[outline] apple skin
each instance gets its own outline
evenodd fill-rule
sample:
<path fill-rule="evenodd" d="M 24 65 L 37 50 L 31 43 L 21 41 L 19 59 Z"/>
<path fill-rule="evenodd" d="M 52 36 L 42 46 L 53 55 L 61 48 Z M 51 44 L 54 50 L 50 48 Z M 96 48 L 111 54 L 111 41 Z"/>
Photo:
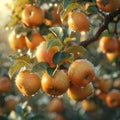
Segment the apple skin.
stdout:
<path fill-rule="evenodd" d="M 105 6 L 104 4 L 104 0 L 96 0 L 96 5 L 97 3 L 98 8 L 105 12 L 112 12 L 116 10 L 116 9 L 120 7 L 120 1 L 118 0 L 109 0 L 107 4 Z"/>
<path fill-rule="evenodd" d="M 41 86 L 43 91 L 48 94 L 55 96 L 58 96 L 63 94 L 68 90 L 69 86 L 69 80 L 67 74 L 62 70 L 58 70 L 52 78 L 47 72 L 43 74 L 41 81 Z"/>
<path fill-rule="evenodd" d="M 120 107 L 120 91 L 116 89 L 112 89 L 111 92 L 110 90 L 106 96 L 106 99 L 105 99 L 107 106 L 111 108 Z"/>
<path fill-rule="evenodd" d="M 94 112 L 98 109 L 98 105 L 92 100 L 83 100 L 82 102 L 82 106 L 85 111 L 90 112 Z"/>
<path fill-rule="evenodd" d="M 95 71 L 92 63 L 90 62 L 86 59 L 77 59 L 79 60 L 75 60 L 70 66 L 68 70 L 68 76 L 71 81 L 75 84 L 79 86 L 85 86 L 93 80 L 95 76 Z"/>
<path fill-rule="evenodd" d="M 43 41 L 45 41 L 44 37 L 39 33 L 37 32 L 33 32 L 32 35 L 32 37 L 30 41 L 28 37 L 25 37 L 26 43 L 26 45 L 29 49 L 34 50 L 35 50 L 38 45 Z"/>
<path fill-rule="evenodd" d="M 21 16 L 22 21 L 26 26 L 31 27 L 35 26 L 40 25 L 43 23 L 44 19 L 43 10 L 42 12 L 41 8 L 34 6 L 30 4 L 26 5 L 26 6 L 22 12 L 22 18 Z"/>
<path fill-rule="evenodd" d="M 8 38 L 8 42 L 11 48 L 11 49 L 16 51 L 16 50 L 25 48 L 26 46 L 25 37 L 26 36 L 22 34 L 18 36 L 17 35 L 15 32 L 15 30 L 14 30 L 9 34 Z"/>
<path fill-rule="evenodd" d="M 39 90 L 41 87 L 41 80 L 39 76 L 37 75 L 38 74 L 32 73 L 28 70 L 22 70 L 24 71 L 20 71 L 17 75 L 15 79 L 15 83 L 19 91 L 25 96 L 29 96 L 34 94 L 39 91 Z"/>
<path fill-rule="evenodd" d="M 84 87 L 80 87 L 73 84 L 71 85 L 67 92 L 69 98 L 76 101 L 81 101 L 92 95 L 93 95 L 94 91 L 94 88 L 92 83 L 89 83 L 88 85 Z"/>
<path fill-rule="evenodd" d="M 86 15 L 82 12 L 78 11 L 73 11 L 75 12 L 71 12 L 69 15 L 68 20 L 68 27 L 75 31 L 80 32 L 84 31 L 88 31 L 89 30 L 89 26 L 90 24 L 88 19 Z"/>
<path fill-rule="evenodd" d="M 53 61 L 53 57 L 55 53 L 59 51 L 59 48 L 56 46 L 54 46 L 48 50 L 46 50 L 47 43 L 48 42 L 45 41 L 41 42 L 41 43 L 37 48 L 35 54 L 36 57 L 38 62 L 45 62 L 49 63 L 50 67 L 54 68 L 55 66 L 54 62 Z"/>

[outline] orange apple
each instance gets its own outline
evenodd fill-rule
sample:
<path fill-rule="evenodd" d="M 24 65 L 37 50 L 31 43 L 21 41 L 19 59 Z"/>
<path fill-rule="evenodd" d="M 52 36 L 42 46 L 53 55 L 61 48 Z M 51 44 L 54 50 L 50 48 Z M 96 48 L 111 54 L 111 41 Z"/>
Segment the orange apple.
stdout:
<path fill-rule="evenodd" d="M 5 76 L 4 76 L 0 78 L 0 93 L 9 93 L 10 92 L 12 88 L 12 84 L 9 78 Z"/>
<path fill-rule="evenodd" d="M 94 92 L 94 88 L 92 83 L 90 83 L 84 87 L 80 87 L 73 84 L 71 85 L 67 92 L 69 98 L 76 101 L 81 101 L 92 95 Z"/>
<path fill-rule="evenodd" d="M 105 101 L 106 99 L 106 104 L 109 105 L 107 106 L 111 108 L 120 107 L 120 91 L 115 89 L 111 89 L 113 90 L 109 91 L 107 95 Z"/>
<path fill-rule="evenodd" d="M 116 10 L 116 9 L 120 7 L 120 1 L 118 0 L 109 0 L 105 5 L 105 0 L 96 0 L 96 5 L 97 3 L 98 8 L 105 12 L 112 12 Z"/>
<path fill-rule="evenodd" d="M 48 51 L 47 49 L 46 51 L 47 43 L 48 42 L 45 41 L 41 42 L 41 43 L 37 48 L 35 54 L 38 61 L 39 62 L 45 62 L 49 63 L 49 64 L 53 69 L 55 66 L 55 65 L 53 61 L 53 57 L 55 54 L 55 53 L 59 51 L 59 48 L 56 46 L 51 47 Z"/>
<path fill-rule="evenodd" d="M 104 37 L 100 38 L 99 46 L 102 52 L 105 53 L 111 53 L 115 52 L 113 53 L 118 52 L 118 47 L 119 49 L 118 43 L 119 42 L 115 39 L 111 37 L 106 36 L 102 36 Z"/>
<path fill-rule="evenodd" d="M 68 76 L 71 81 L 75 84 L 79 86 L 85 86 L 93 80 L 95 76 L 95 71 L 92 63 L 86 59 L 77 59 L 79 60 L 75 60 L 69 67 L 68 72 Z"/>
<path fill-rule="evenodd" d="M 20 92 L 24 95 L 27 96 L 35 94 L 37 91 L 38 93 L 38 91 L 41 87 L 41 80 L 37 74 L 29 72 L 31 71 L 29 70 L 22 70 L 24 71 L 20 71 L 17 75 L 15 79 L 15 83 Z"/>
<path fill-rule="evenodd" d="M 21 20 L 22 18 L 22 22 L 27 26 L 30 27 L 40 25 L 43 23 L 44 17 L 43 13 L 40 7 L 37 7 L 31 4 L 30 4 L 26 5 L 26 6 L 23 10 Z"/>
<path fill-rule="evenodd" d="M 94 112 L 98 109 L 98 105 L 92 100 L 83 100 L 82 103 L 82 107 L 85 111 L 90 112 Z"/>
<path fill-rule="evenodd" d="M 75 31 L 80 32 L 84 31 L 88 31 L 89 29 L 90 23 L 87 17 L 83 12 L 78 11 L 74 11 L 70 13 L 68 19 L 68 27 Z"/>
<path fill-rule="evenodd" d="M 69 84 L 69 80 L 67 74 L 62 70 L 57 70 L 57 71 L 53 77 L 50 76 L 47 72 L 43 74 L 41 81 L 41 85 L 44 92 L 51 95 L 56 96 L 62 95 L 63 94 L 68 90 Z"/>
<path fill-rule="evenodd" d="M 25 37 L 26 41 L 26 46 L 30 49 L 34 50 L 41 42 L 45 40 L 43 36 L 39 33 L 37 32 L 33 32 L 32 35 L 32 37 L 30 41 L 29 38 L 27 36 Z"/>
<path fill-rule="evenodd" d="M 20 34 L 22 35 L 18 35 L 14 32 L 16 31 L 14 30 L 9 34 L 8 39 L 8 41 L 11 48 L 14 50 L 22 49 L 26 47 L 25 36 L 26 35 Z"/>
<path fill-rule="evenodd" d="M 61 113 L 62 112 L 64 108 L 63 101 L 59 98 L 53 98 L 50 102 L 48 106 L 48 111 L 50 112 Z"/>

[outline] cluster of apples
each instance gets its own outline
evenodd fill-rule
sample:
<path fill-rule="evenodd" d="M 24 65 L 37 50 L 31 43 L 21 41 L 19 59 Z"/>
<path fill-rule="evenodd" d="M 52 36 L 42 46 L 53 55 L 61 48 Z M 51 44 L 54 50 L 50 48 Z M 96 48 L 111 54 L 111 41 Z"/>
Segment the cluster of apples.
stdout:
<path fill-rule="evenodd" d="M 31 37 L 32 35 L 31 40 L 30 40 L 24 32 L 19 35 L 17 35 L 14 29 L 13 30 L 10 34 L 8 38 L 9 43 L 11 48 L 14 50 L 22 49 L 26 47 L 30 49 L 34 50 L 39 43 L 44 40 L 44 38 L 36 29 L 33 31 Z M 34 27 L 38 25 L 40 25 L 44 22 L 44 18 L 43 11 L 41 10 L 42 9 L 31 4 L 26 4 L 26 6 L 24 6 L 24 8 L 22 12 L 21 18 L 21 22 L 27 27 L 29 28 Z"/>
<path fill-rule="evenodd" d="M 47 73 L 49 72 L 45 72 L 41 78 L 36 74 L 31 72 L 29 69 L 24 70 L 19 72 L 16 77 L 15 80 L 16 85 L 21 92 L 25 95 L 31 95 L 35 93 L 42 87 L 42 90 L 48 94 L 56 96 L 61 95 L 67 91 L 68 89 L 68 96 L 73 99 L 78 100 L 86 99 L 85 98 L 93 93 L 93 86 L 91 82 L 94 79 L 95 73 L 92 63 L 85 59 L 78 59 L 80 60 L 76 60 L 72 63 L 67 71 L 59 69 L 56 71 L 54 76 L 52 77 Z M 36 56 L 38 62 L 46 62 L 50 65 L 51 69 L 56 67 L 53 61 L 53 56 L 60 50 L 58 46 L 54 46 L 52 47 L 48 50 L 46 50 L 47 42 L 45 39 L 39 32 L 35 31 L 33 32 L 31 40 L 28 39 L 26 35 L 22 34 L 19 36 L 16 35 L 15 31 L 14 31 L 10 34 L 9 38 L 9 42 L 11 47 L 15 50 L 21 49 L 27 46 L 30 49 L 35 50 L 35 58 Z M 38 7 L 32 4 L 26 4 L 21 14 L 21 21 L 25 26 L 26 27 L 30 28 L 34 28 L 40 25 L 44 22 L 44 16 L 43 12 L 40 7 Z M 68 25 L 72 30 L 77 31 L 85 31 L 89 30 L 89 21 L 87 17 L 83 12 L 77 11 L 73 11 L 73 12 L 69 14 L 68 21 Z M 83 94 L 80 97 L 79 93 Z M 80 17 L 79 18 L 79 19 L 76 18 Z"/>
<path fill-rule="evenodd" d="M 96 89 L 95 95 L 101 100 L 105 102 L 108 107 L 112 108 L 119 107 L 120 105 L 120 89 L 119 91 L 120 85 L 120 79 L 118 78 L 114 80 L 110 79 L 112 78 L 99 77 L 95 82 L 94 80 L 94 85 Z"/>
<path fill-rule="evenodd" d="M 17 34 L 15 29 L 14 28 L 8 37 L 8 41 L 10 46 L 12 50 L 16 50 L 26 48 L 33 50 L 35 50 L 35 49 L 40 43 L 41 42 L 45 40 L 43 36 L 37 28 L 39 26 L 43 24 L 50 25 L 48 26 L 53 26 L 53 24 L 57 24 L 60 23 L 60 15 L 61 14 L 57 13 L 57 7 L 54 7 L 52 11 L 52 15 L 53 21 L 48 20 L 50 19 L 45 18 L 45 13 L 48 11 L 44 9 L 42 9 L 39 7 L 35 5 L 28 2 L 28 0 L 27 0 L 25 4 L 21 9 L 20 19 L 18 24 L 22 24 L 23 28 L 25 28 L 32 29 L 32 33 L 31 38 L 28 37 L 26 32 L 21 32 L 21 34 Z M 13 15 L 14 14 L 15 14 L 14 12 L 19 12 L 17 11 L 18 5 L 16 7 L 15 5 L 20 2 L 13 2 L 12 0 L 13 4 L 12 6 L 16 10 L 13 10 L 13 8 L 12 7 Z M 22 1 L 21 2 L 25 2 L 23 1 Z M 21 4 L 22 6 L 22 3 Z"/>
<path fill-rule="evenodd" d="M 92 63 L 90 62 L 86 59 L 77 59 L 79 60 L 75 60 L 69 67 L 68 71 L 62 70 L 63 69 L 59 69 L 55 72 L 54 76 L 50 76 L 48 72 L 47 71 L 40 77 L 35 73 L 31 73 L 30 70 L 23 70 L 18 73 L 15 79 L 16 86 L 17 86 L 19 90 L 24 94 L 22 95 L 32 95 L 39 91 L 40 87 L 46 93 L 53 96 L 58 96 L 63 94 L 67 92 L 69 97 L 74 100 L 79 101 L 84 99 L 93 94 L 94 90 L 94 89 L 93 85 L 91 81 L 94 79 L 95 75 L 95 71 Z"/>
<path fill-rule="evenodd" d="M 81 101 L 92 95 L 93 95 L 94 91 L 93 81 L 96 77 L 95 71 L 94 67 L 92 63 L 86 59 L 77 59 L 72 62 L 68 68 L 68 70 L 61 69 L 57 69 L 55 72 L 54 76 L 50 76 L 50 75 L 47 71 L 41 76 L 35 73 L 33 73 L 28 69 L 22 70 L 16 75 L 15 79 L 15 83 L 17 87 L 22 94 L 26 96 L 31 95 L 33 95 L 41 89 L 44 92 L 50 95 L 55 96 L 59 96 L 65 93 L 67 93 L 68 97 L 73 100 L 80 101 Z M 56 53 L 60 51 L 60 47 L 56 46 L 51 47 L 48 51 L 46 48 L 47 46 L 47 42 L 45 38 L 35 28 L 45 22 L 46 23 L 50 22 L 46 18 L 45 20 L 44 14 L 40 7 L 38 7 L 32 4 L 26 4 L 21 14 L 21 21 L 24 25 L 25 27 L 34 29 L 30 41 L 29 38 L 25 35 L 27 34 L 22 34 L 18 36 L 16 35 L 15 31 L 11 32 L 10 36 L 9 37 L 9 42 L 12 49 L 15 50 L 22 49 L 26 47 L 32 50 L 35 50 L 35 56 L 37 60 L 37 62 L 47 62 L 50 66 L 51 68 L 55 68 L 56 66 L 53 61 L 53 57 Z M 79 11 L 73 11 L 68 14 L 68 15 L 66 20 L 69 28 L 77 32 L 88 31 L 90 26 L 90 23 L 88 18 L 83 12 Z M 104 54 L 105 52 L 107 57 L 109 53 L 110 54 L 114 54 L 119 56 L 120 54 L 119 52 L 120 48 L 120 40 L 113 40 L 113 38 L 109 37 L 103 37 L 100 41 L 100 47 Z M 106 92 L 106 87 L 104 90 L 104 85 L 101 85 L 101 81 L 100 80 L 97 87 L 101 90 Z M 109 96 L 110 95 L 112 91 L 111 90 L 109 94 L 108 92 L 108 97 L 106 97 L 106 101 L 110 101 L 112 105 L 112 99 L 110 99 Z M 102 8 L 103 7 L 99 7 L 100 2 L 99 1 L 101 0 L 96 0 L 97 5 L 101 10 Z M 116 9 L 120 6 L 116 4 L 117 5 L 115 9 Z M 118 106 L 117 102 L 114 106 Z M 93 102 L 88 102 L 89 104 L 92 103 L 93 105 Z M 87 101 L 83 103 L 86 105 Z M 107 11 L 105 5 L 105 11 Z M 106 82 L 105 80 L 105 84 L 109 84 Z M 59 18 L 60 20 L 60 16 L 58 14 Z M 118 102 L 120 100 L 118 99 L 117 99 Z M 108 2 L 108 4 L 110 3 L 112 2 Z M 116 97 L 114 98 L 116 101 Z M 58 19 L 55 20 L 58 21 Z"/>

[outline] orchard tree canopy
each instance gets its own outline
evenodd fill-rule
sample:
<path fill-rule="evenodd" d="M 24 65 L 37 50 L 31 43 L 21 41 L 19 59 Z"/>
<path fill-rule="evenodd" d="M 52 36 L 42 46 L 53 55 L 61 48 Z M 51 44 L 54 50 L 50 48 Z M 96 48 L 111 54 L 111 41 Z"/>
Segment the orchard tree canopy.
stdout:
<path fill-rule="evenodd" d="M 120 119 L 120 0 L 48 0 L 8 0 L 7 6 L 10 12 L 10 19 L 4 27 L 9 33 L 7 41 L 11 50 L 10 54 L 0 58 L 2 64 L 0 70 L 0 99 L 5 103 L 0 105 L 1 115 L 11 120 L 15 120 L 19 118 L 21 120 L 94 120 L 116 120 Z M 9 103 L 11 101 L 14 103 Z M 1 55 L 5 53 L 1 53 Z"/>

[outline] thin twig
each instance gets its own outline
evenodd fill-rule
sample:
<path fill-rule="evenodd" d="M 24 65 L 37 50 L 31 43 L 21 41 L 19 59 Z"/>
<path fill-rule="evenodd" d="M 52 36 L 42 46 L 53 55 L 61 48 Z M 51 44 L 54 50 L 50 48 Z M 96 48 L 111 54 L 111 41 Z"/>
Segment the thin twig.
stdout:
<path fill-rule="evenodd" d="M 113 12 L 108 15 L 105 16 L 105 19 L 103 24 L 98 30 L 95 35 L 86 40 L 81 42 L 80 45 L 84 47 L 86 47 L 93 42 L 97 41 L 99 37 L 104 30 L 108 29 L 108 27 L 109 23 L 113 21 L 114 17 L 115 17 L 120 14 L 120 7 L 119 9 Z"/>

